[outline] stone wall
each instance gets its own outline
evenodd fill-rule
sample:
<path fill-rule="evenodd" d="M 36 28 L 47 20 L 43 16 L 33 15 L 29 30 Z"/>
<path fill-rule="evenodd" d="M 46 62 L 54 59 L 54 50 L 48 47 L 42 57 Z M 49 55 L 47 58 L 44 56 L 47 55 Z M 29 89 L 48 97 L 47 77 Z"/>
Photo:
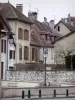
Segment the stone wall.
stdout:
<path fill-rule="evenodd" d="M 31 82 L 44 83 L 44 79 L 45 75 L 44 73 L 46 72 L 43 71 L 7 71 L 7 80 L 14 81 L 22 81 Z M 73 71 L 47 71 L 46 78 L 47 80 L 47 84 L 49 82 L 52 84 L 56 84 L 54 85 L 59 84 L 74 84 L 75 82 L 75 72 Z"/>

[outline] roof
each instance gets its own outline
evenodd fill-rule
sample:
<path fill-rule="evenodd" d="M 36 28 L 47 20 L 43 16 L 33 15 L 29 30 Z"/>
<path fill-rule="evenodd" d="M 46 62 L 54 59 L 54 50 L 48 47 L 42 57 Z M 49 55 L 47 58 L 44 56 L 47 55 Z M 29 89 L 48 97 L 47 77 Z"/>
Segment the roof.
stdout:
<path fill-rule="evenodd" d="M 39 35 L 39 31 L 36 25 L 34 24 L 32 25 L 31 26 L 31 40 L 30 45 L 33 46 L 44 47 L 42 46 L 51 47 L 51 49 L 54 45 L 53 44 L 52 45 L 50 41 L 46 41 L 41 35 L 40 33 Z"/>
<path fill-rule="evenodd" d="M 55 42 L 62 40 L 62 39 L 67 37 L 73 34 L 75 34 L 75 28 L 74 30 L 67 34 L 57 39 Z"/>
<path fill-rule="evenodd" d="M 73 31 L 75 28 L 75 27 L 74 27 L 68 23 L 63 22 L 65 21 L 60 20 L 54 27 L 54 28 L 58 26 L 56 25 L 60 25 L 58 24 L 62 23 L 71 31 Z"/>
<path fill-rule="evenodd" d="M 8 22 L 4 16 L 1 10 L 0 11 L 0 17 L 3 22 L 6 26 L 6 28 L 9 30 L 7 31 L 11 31 L 11 28 Z"/>
<path fill-rule="evenodd" d="M 61 35 L 57 33 L 50 28 L 50 26 L 49 26 L 44 23 L 40 22 L 36 20 L 35 20 L 33 21 L 36 26 L 38 27 L 40 35 L 41 34 L 46 34 L 50 36 L 57 36 L 57 37 Z"/>
<path fill-rule="evenodd" d="M 24 15 L 24 14 L 17 10 L 14 6 L 9 3 L 0 3 L 0 8 L 1 8 L 4 15 L 6 19 L 11 20 L 12 19 L 13 20 L 17 20 L 21 21 L 25 23 L 31 24 L 32 23 L 29 19 L 29 18 Z M 8 13 L 7 14 L 7 12 L 8 12 Z"/>

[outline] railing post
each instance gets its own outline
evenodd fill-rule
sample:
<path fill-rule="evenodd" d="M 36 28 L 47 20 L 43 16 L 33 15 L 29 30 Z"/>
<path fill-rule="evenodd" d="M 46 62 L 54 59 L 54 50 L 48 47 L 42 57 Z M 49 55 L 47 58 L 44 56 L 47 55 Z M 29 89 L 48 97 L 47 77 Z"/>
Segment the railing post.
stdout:
<path fill-rule="evenodd" d="M 54 88 L 53 96 L 56 97 L 56 90 Z"/>
<path fill-rule="evenodd" d="M 22 99 L 24 99 L 24 89 L 22 92 Z"/>
<path fill-rule="evenodd" d="M 30 97 L 31 93 L 30 95 L 30 90 L 28 90 L 28 98 L 30 98 Z"/>
<path fill-rule="evenodd" d="M 41 90 L 39 90 L 39 97 L 41 97 Z"/>
<path fill-rule="evenodd" d="M 69 96 L 68 89 L 66 91 L 66 97 L 68 97 Z"/>

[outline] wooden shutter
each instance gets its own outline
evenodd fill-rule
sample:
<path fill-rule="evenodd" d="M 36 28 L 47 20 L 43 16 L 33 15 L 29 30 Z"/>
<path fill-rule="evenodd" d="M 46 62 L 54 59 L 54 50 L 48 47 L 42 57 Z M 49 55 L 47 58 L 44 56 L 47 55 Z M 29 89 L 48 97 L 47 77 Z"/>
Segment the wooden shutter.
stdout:
<path fill-rule="evenodd" d="M 20 28 L 18 28 L 18 39 L 23 39 L 23 30 Z"/>
<path fill-rule="evenodd" d="M 1 79 L 3 79 L 3 72 L 4 62 L 1 62 Z"/>
<path fill-rule="evenodd" d="M 15 51 L 13 51 L 13 59 L 15 59 Z"/>
<path fill-rule="evenodd" d="M 3 52 L 3 40 L 1 40 L 1 52 Z"/>
<path fill-rule="evenodd" d="M 4 53 L 6 53 L 6 40 L 4 40 Z"/>
<path fill-rule="evenodd" d="M 32 48 L 32 61 L 35 61 L 35 48 Z"/>
<path fill-rule="evenodd" d="M 29 58 L 29 47 L 25 46 L 24 47 L 24 60 L 28 60 Z"/>
<path fill-rule="evenodd" d="M 29 40 L 29 31 L 28 30 L 24 30 L 24 40 Z"/>
<path fill-rule="evenodd" d="M 19 60 L 22 60 L 22 48 L 23 47 L 19 48 Z"/>

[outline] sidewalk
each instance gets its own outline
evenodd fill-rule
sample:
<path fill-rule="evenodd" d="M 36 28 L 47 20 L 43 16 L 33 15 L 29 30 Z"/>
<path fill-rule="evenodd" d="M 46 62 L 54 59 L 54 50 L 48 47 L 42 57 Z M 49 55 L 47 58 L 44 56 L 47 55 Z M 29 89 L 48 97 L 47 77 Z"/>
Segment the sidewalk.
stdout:
<path fill-rule="evenodd" d="M 39 98 L 37 97 L 33 98 L 35 97 L 29 98 L 27 98 L 27 97 L 23 99 L 21 97 L 11 98 L 4 98 L 0 99 L 1 100 L 75 100 L 75 96 L 70 97 L 72 96 L 68 97 L 64 97 L 66 96 L 60 97 L 59 96 L 57 97 L 53 98 L 55 97 L 43 97 Z"/>

